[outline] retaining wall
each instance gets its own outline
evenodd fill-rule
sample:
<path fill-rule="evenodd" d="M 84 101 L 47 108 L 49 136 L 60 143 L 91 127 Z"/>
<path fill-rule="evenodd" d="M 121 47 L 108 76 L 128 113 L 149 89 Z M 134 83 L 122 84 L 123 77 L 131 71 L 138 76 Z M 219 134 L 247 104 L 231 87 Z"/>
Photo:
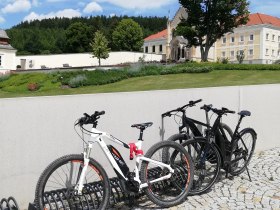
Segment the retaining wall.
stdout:
<path fill-rule="evenodd" d="M 1 136 L 0 159 L 1 166 L 0 179 L 0 197 L 14 196 L 17 200 L 21 209 L 27 208 L 28 202 L 33 201 L 36 183 L 41 172 L 50 162 L 62 155 L 82 152 L 82 142 L 76 134 L 73 128 L 74 121 L 81 116 L 84 112 L 91 113 L 95 110 L 105 110 L 106 114 L 100 118 L 98 128 L 110 133 L 126 142 L 137 139 L 139 134 L 135 128 L 130 128 L 130 124 L 151 121 L 155 124 L 144 132 L 144 152 L 154 143 L 161 140 L 160 132 L 163 126 L 161 119 L 161 113 L 182 106 L 190 100 L 196 100 L 202 98 L 203 102 L 197 106 L 189 109 L 187 113 L 191 117 L 205 121 L 204 112 L 199 109 L 200 105 L 212 103 L 216 107 L 223 106 L 236 111 L 247 109 L 252 112 L 252 116 L 244 119 L 242 127 L 251 126 L 258 132 L 256 152 L 278 146 L 280 148 L 280 128 L 280 85 L 269 85 L 192 89 L 120 93 L 94 94 L 82 95 L 24 98 L 0 99 L 1 116 L 0 121 L 0 132 Z M 172 118 L 165 118 L 164 123 L 164 139 L 177 131 L 177 125 Z M 96 146 L 93 153 L 93 157 L 97 158 L 111 175 L 112 172 L 105 157 Z M 238 118 L 236 114 L 224 117 L 224 122 L 232 126 L 236 124 Z M 126 162 L 129 162 L 129 150 L 120 149 Z M 216 118 L 213 115 L 212 120 Z"/>

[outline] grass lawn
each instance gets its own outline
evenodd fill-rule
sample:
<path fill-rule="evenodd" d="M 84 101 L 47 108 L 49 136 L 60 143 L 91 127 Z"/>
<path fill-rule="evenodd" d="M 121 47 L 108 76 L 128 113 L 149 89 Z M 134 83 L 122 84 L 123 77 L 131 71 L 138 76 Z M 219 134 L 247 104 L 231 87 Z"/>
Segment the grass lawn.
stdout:
<path fill-rule="evenodd" d="M 32 92 L 27 90 L 19 92 L 14 90 L 6 90 L 0 89 L 0 97 L 3 98 L 13 97 L 30 96 L 41 96 L 75 94 L 98 93 L 133 91 L 158 90 L 174 89 L 195 88 L 209 87 L 226 86 L 246 85 L 267 84 L 273 84 L 280 83 L 280 71 L 274 71 L 262 70 L 256 71 L 252 70 L 248 71 L 228 70 L 216 70 L 209 73 L 189 73 L 165 75 L 146 76 L 142 77 L 136 77 L 109 84 L 96 86 L 87 86 L 76 88 L 68 88 L 64 89 L 60 88 L 60 85 L 54 85 L 53 88 L 43 88 L 37 91 Z"/>

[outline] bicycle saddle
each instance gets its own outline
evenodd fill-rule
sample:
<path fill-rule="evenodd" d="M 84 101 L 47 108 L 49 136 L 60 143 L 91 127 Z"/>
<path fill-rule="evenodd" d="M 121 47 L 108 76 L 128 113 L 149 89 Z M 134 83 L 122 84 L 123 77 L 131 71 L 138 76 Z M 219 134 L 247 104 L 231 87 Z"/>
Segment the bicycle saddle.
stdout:
<path fill-rule="evenodd" d="M 238 113 L 238 114 L 242 116 L 250 116 L 251 114 L 251 112 L 246 110 L 243 110 Z"/>
<path fill-rule="evenodd" d="M 146 129 L 146 128 L 151 126 L 154 124 L 152 122 L 148 122 L 146 123 L 134 124 L 130 126 L 132 127 L 136 127 L 138 129 Z"/>

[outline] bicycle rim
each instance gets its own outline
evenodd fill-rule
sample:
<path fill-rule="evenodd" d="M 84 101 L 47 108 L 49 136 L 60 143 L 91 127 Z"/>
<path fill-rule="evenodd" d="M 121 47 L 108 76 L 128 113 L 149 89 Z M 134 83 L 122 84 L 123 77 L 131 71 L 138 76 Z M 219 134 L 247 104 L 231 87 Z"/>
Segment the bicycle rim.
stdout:
<path fill-rule="evenodd" d="M 182 145 L 187 151 L 190 155 L 193 161 L 194 165 L 194 175 L 193 184 L 189 194 L 194 195 L 203 193 L 209 190 L 216 180 L 220 171 L 221 159 L 219 152 L 213 144 L 209 144 L 206 139 L 192 139 L 187 141 Z"/>
<path fill-rule="evenodd" d="M 163 207 L 169 207 L 180 203 L 185 200 L 186 196 L 189 191 L 192 182 L 193 172 L 193 166 L 189 156 L 185 150 L 179 150 L 178 147 L 180 147 L 183 149 L 180 145 L 174 142 L 160 142 L 164 144 L 157 144 L 156 147 L 153 147 L 147 152 L 146 157 L 161 162 L 168 164 L 174 169 L 174 172 L 169 179 L 167 179 L 153 183 L 153 181 L 157 179 L 165 176 L 170 173 L 168 168 L 158 166 L 150 162 L 143 162 L 141 170 L 142 174 L 142 180 L 146 183 L 148 183 L 148 188 L 145 190 L 150 199 L 155 203 Z"/>
<path fill-rule="evenodd" d="M 254 135 L 250 132 L 244 132 L 234 143 L 233 150 L 231 158 L 231 167 L 230 174 L 235 175 L 233 176 L 241 174 L 246 168 L 247 164 L 248 165 L 251 158 L 253 154 L 255 146 L 255 142 L 256 140 Z"/>
<path fill-rule="evenodd" d="M 70 156 L 65 156 L 55 161 L 44 171 L 39 180 L 36 191 L 37 197 L 37 202 L 41 209 L 48 210 L 57 209 L 69 210 L 73 209 L 77 210 L 90 209 L 105 209 L 109 198 L 109 182 L 106 174 L 101 166 L 91 159 L 89 163 L 85 177 L 85 181 L 82 195 L 77 195 L 75 188 L 79 180 L 84 164 L 83 155 L 68 155 Z"/>

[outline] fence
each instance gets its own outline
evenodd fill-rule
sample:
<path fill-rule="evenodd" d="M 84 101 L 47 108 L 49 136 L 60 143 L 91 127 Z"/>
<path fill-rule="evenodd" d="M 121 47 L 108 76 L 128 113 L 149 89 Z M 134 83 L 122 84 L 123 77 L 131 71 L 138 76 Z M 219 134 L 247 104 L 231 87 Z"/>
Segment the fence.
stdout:
<path fill-rule="evenodd" d="M 202 105 L 211 103 L 218 108 L 223 106 L 233 110 L 249 109 L 253 116 L 245 118 L 242 127 L 252 126 L 258 134 L 256 151 L 272 148 L 280 145 L 279 137 L 280 133 L 279 125 L 280 121 L 280 85 L 276 85 L 268 85 L 233 87 L 190 89 L 159 91 L 96 94 L 65 96 L 0 99 L 1 114 L 0 123 L 1 142 L 0 157 L 1 166 L 0 181 L 1 190 L 0 197 L 4 197 L 8 194 L 16 197 L 19 205 L 23 209 L 27 208 L 29 202 L 33 202 L 36 183 L 40 174 L 49 163 L 60 156 L 72 153 L 82 153 L 82 143 L 76 134 L 73 128 L 74 121 L 85 112 L 91 113 L 95 110 L 105 110 L 106 114 L 100 118 L 98 128 L 112 134 L 126 142 L 130 142 L 138 138 L 138 131 L 129 127 L 134 123 L 138 123 L 151 121 L 155 124 L 144 132 L 144 152 L 154 143 L 161 140 L 161 133 L 164 139 L 177 131 L 177 125 L 172 118 L 166 118 L 162 124 L 161 113 L 176 108 L 186 103 L 190 100 L 203 99 Z M 96 151 L 101 151 L 97 148 L 94 148 L 93 158 L 97 158 L 111 175 L 115 176 L 104 156 Z M 204 112 L 200 110 L 199 106 L 191 108 L 186 112 L 190 117 L 205 121 Z M 225 123 L 234 126 L 238 119 L 238 115 L 229 115 L 223 118 Z M 129 163 L 129 151 L 120 149 L 125 161 Z"/>

